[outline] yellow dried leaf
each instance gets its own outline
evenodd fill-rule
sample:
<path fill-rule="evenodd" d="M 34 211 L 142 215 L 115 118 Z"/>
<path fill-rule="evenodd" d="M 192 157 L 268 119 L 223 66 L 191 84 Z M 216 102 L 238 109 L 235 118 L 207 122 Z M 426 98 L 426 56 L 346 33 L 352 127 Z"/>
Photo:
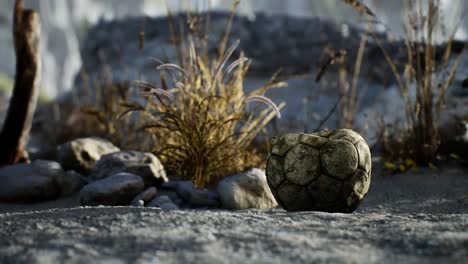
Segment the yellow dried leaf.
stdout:
<path fill-rule="evenodd" d="M 413 160 L 408 158 L 408 159 L 405 160 L 405 165 L 409 167 L 412 167 L 416 165 L 416 162 Z"/>
<path fill-rule="evenodd" d="M 385 162 L 384 164 L 385 168 L 392 170 L 394 170 L 396 166 L 395 165 L 394 163 L 390 162 Z"/>
<path fill-rule="evenodd" d="M 406 166 L 404 164 L 400 164 L 399 166 L 399 170 L 402 172 L 405 172 L 406 170 Z"/>
<path fill-rule="evenodd" d="M 434 165 L 434 164 L 430 162 L 428 165 L 431 170 L 438 170 L 438 167 Z"/>

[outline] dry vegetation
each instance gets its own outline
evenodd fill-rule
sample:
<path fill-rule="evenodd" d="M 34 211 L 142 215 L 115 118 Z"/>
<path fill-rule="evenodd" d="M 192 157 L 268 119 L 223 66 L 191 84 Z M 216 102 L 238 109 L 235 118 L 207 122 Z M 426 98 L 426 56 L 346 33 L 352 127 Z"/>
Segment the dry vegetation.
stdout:
<path fill-rule="evenodd" d="M 137 131 L 144 121 L 137 115 L 120 118 L 119 122 L 116 121 L 121 113 L 127 109 L 126 106 L 132 103 L 131 99 L 136 93 L 135 88 L 127 81 L 119 83 L 112 82 L 112 74 L 111 70 L 106 68 L 99 76 L 99 79 L 91 80 L 83 73 L 81 77 L 85 83 L 88 83 L 83 90 L 86 96 L 75 96 L 76 99 L 82 98 L 77 103 L 80 107 L 81 112 L 88 117 L 84 119 L 94 119 L 93 125 L 87 127 L 88 130 L 109 140 L 122 149 L 130 150 L 151 151 L 150 145 L 154 144 L 154 137 L 142 131 Z"/>
<path fill-rule="evenodd" d="M 436 59 L 437 45 L 434 39 L 434 35 L 443 28 L 441 24 L 441 13 L 440 0 L 421 1 L 417 0 L 405 0 L 405 6 L 406 18 L 404 30 L 407 55 L 407 61 L 397 62 L 389 54 L 382 43 L 374 32 L 372 32 L 373 38 L 380 47 L 387 62 L 390 66 L 399 86 L 402 98 L 405 104 L 406 121 L 403 126 L 393 126 L 389 132 L 387 127 L 382 125 L 381 137 L 380 141 L 384 152 L 385 159 L 392 161 L 398 160 L 415 161 L 420 164 L 427 165 L 434 161 L 440 144 L 439 128 L 441 114 L 443 110 L 447 91 L 452 83 L 461 58 L 461 52 L 455 59 L 455 63 L 450 64 L 452 44 L 457 28 L 453 30 L 447 42 L 447 46 L 441 60 Z M 359 1 L 344 1 L 350 2 L 361 11 L 370 9 L 362 4 L 355 4 Z"/>
<path fill-rule="evenodd" d="M 56 146 L 77 138 L 95 136 L 107 139 L 122 149 L 131 150 L 138 150 L 145 151 L 149 150 L 148 145 L 152 144 L 152 137 L 144 133 L 137 133 L 136 130 L 141 124 L 141 120 L 131 116 L 129 116 L 116 123 L 119 114 L 127 108 L 121 105 L 126 103 L 131 97 L 133 91 L 129 82 L 116 83 L 112 81 L 112 73 L 108 68 L 94 78 L 90 78 L 85 72 L 80 74 L 83 84 L 79 92 L 75 90 L 72 96 L 71 102 L 67 101 L 63 102 L 52 102 L 41 107 L 35 118 L 35 130 L 40 132 L 43 142 L 51 146 Z"/>
<path fill-rule="evenodd" d="M 441 62 L 436 60 L 436 45 L 433 37 L 436 32 L 440 17 L 440 0 L 430 0 L 424 4 L 419 1 L 407 1 L 407 20 L 405 26 L 408 60 L 405 64 L 402 77 L 393 61 L 384 50 L 386 60 L 390 65 L 399 85 L 404 102 L 407 122 L 404 127 L 392 132 L 390 138 L 383 139 L 383 144 L 390 141 L 397 141 L 398 145 L 390 143 L 384 149 L 396 148 L 399 153 L 388 152 L 391 156 L 396 155 L 400 157 L 412 158 L 421 164 L 428 164 L 435 159 L 440 143 L 440 137 L 439 133 L 440 119 L 448 89 L 452 83 L 461 58 L 461 52 L 455 60 L 454 65 L 449 65 L 451 53 L 451 44 L 454 38 L 455 30 L 451 35 Z M 412 89 L 416 93 L 416 98 L 411 98 Z"/>
<path fill-rule="evenodd" d="M 164 63 L 156 59 L 162 82 L 160 86 L 137 81 L 136 85 L 142 89 L 146 104 L 134 103 L 124 105 L 129 108 L 121 116 L 140 111 L 147 119 L 146 124 L 141 128 L 155 136 L 157 140 L 153 150 L 163 161 L 167 169 L 193 181 L 199 187 L 213 184 L 221 178 L 251 167 L 262 166 L 264 159 L 250 146 L 262 129 L 275 117 L 280 117 L 280 110 L 284 104 L 278 106 L 264 95 L 269 89 L 283 87 L 284 83 L 278 82 L 273 79 L 264 86 L 248 94 L 244 94 L 243 83 L 251 62 L 241 54 L 229 64 L 236 51 L 239 41 L 235 41 L 228 49 L 227 47 L 234 10 L 226 31 L 219 44 L 219 56 L 211 58 L 207 51 L 206 33 L 201 30 L 200 18 L 189 18 L 187 29 L 188 35 L 181 32 L 175 47 L 179 58 L 179 64 Z"/>
<path fill-rule="evenodd" d="M 320 123 L 314 131 L 319 130 L 322 126 L 331 116 L 334 112 L 338 112 L 339 119 L 336 127 L 353 129 L 356 115 L 359 109 L 360 99 L 365 91 L 360 85 L 359 82 L 365 49 L 367 42 L 368 34 L 364 34 L 361 39 L 360 45 L 353 70 L 350 72 L 347 65 L 348 51 L 344 49 L 335 52 L 329 45 L 325 48 L 324 53 L 329 54 L 327 60 L 322 65 L 315 79 L 316 82 L 319 82 L 330 66 L 336 64 L 338 69 L 338 101 L 331 109 L 329 113 Z"/>
<path fill-rule="evenodd" d="M 221 178 L 254 167 L 264 167 L 266 156 L 256 145 L 261 134 L 265 133 L 265 127 L 272 119 L 281 117 L 280 111 L 284 104 L 277 105 L 264 95 L 268 90 L 287 86 L 284 82 L 276 80 L 276 75 L 265 85 L 248 94 L 244 94 L 244 79 L 252 62 L 237 50 L 240 41 L 229 41 L 230 30 L 238 2 L 236 0 L 224 34 L 219 38 L 218 56 L 212 56 L 208 50 L 209 17 L 197 17 L 187 13 L 188 21 L 178 23 L 169 12 L 169 20 L 173 38 L 173 45 L 178 59 L 177 63 L 165 63 L 153 58 L 162 79 L 160 85 L 136 81 L 132 83 L 113 83 L 112 72 L 107 68 L 95 78 L 91 78 L 85 73 L 81 73 L 82 86 L 79 93 L 73 95 L 73 103 L 69 104 L 54 103 L 44 107 L 36 120 L 37 128 L 44 135 L 43 140 L 53 147 L 78 137 L 96 136 L 106 138 L 122 149 L 154 152 L 163 162 L 169 173 L 191 179 L 197 187 L 214 184 Z M 144 32 L 140 34 L 140 48 L 144 48 L 145 37 Z"/>
<path fill-rule="evenodd" d="M 51 126 L 56 132 L 73 131 L 79 134 L 51 136 L 52 130 L 46 134 L 60 143 L 73 138 L 92 135 L 106 137 L 121 148 L 154 152 L 163 162 L 169 172 L 192 180 L 196 186 L 204 186 L 216 183 L 221 178 L 251 167 L 264 167 L 264 157 L 255 144 L 259 134 L 271 120 L 280 115 L 280 110 L 284 104 L 278 106 L 264 95 L 270 89 L 286 86 L 283 82 L 276 80 L 275 76 L 264 86 L 248 94 L 244 93 L 243 83 L 251 62 L 243 53 L 236 50 L 240 41 L 229 41 L 230 29 L 238 2 L 236 0 L 224 35 L 220 37 L 217 57 L 208 52 L 209 17 L 196 17 L 187 14 L 188 20 L 177 26 L 169 12 L 169 19 L 178 63 L 167 63 L 154 59 L 161 76 L 161 84 L 154 84 L 141 82 L 118 84 L 112 83 L 111 72 L 105 72 L 100 80 L 86 80 L 91 83 L 88 93 L 77 102 L 79 109 L 69 109 L 69 113 Z M 387 62 L 390 66 L 396 79 L 406 106 L 406 123 L 402 126 L 382 127 L 380 141 L 385 159 L 391 165 L 398 160 L 406 167 L 415 167 L 417 163 L 427 165 L 435 158 L 440 142 L 438 127 L 446 93 L 453 79 L 461 57 L 456 58 L 454 65 L 449 63 L 453 34 L 449 41 L 441 64 L 436 59 L 436 51 L 433 37 L 438 22 L 440 9 L 438 0 L 425 1 L 407 0 L 406 42 L 407 62 L 395 62 L 373 31 L 370 23 L 362 37 L 353 71 L 346 68 L 346 51 L 328 50 L 329 55 L 315 81 L 319 81 L 330 65 L 337 64 L 339 77 L 339 100 L 320 124 L 318 130 L 336 110 L 340 113 L 340 127 L 353 128 L 355 116 L 359 108 L 360 96 L 363 92 L 362 84 L 358 82 L 365 49 L 370 37 L 380 46 Z M 358 1 L 345 1 L 362 14 L 378 21 L 373 11 Z M 132 100 L 131 92 L 139 91 L 143 100 Z M 145 37 L 143 28 L 140 37 L 140 48 L 144 48 Z"/>

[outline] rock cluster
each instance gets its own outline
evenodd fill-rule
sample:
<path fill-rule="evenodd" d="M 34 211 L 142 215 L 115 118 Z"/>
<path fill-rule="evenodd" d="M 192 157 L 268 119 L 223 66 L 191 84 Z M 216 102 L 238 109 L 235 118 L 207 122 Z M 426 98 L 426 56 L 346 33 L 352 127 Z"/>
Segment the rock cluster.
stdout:
<path fill-rule="evenodd" d="M 0 168 L 0 202 L 16 203 L 29 202 L 34 203 L 63 197 L 76 195 L 82 206 L 96 206 L 101 205 L 116 206 L 152 207 L 167 210 L 183 208 L 223 208 L 233 210 L 253 208 L 266 209 L 278 206 L 268 186 L 264 170 L 256 169 L 225 178 L 215 189 L 203 188 L 197 188 L 189 181 L 169 181 L 163 166 L 159 159 L 152 154 L 133 151 L 121 151 L 111 143 L 103 139 L 95 138 L 83 138 L 74 140 L 58 147 L 57 152 L 57 158 L 59 162 L 37 160 L 30 164 L 22 164 Z"/>

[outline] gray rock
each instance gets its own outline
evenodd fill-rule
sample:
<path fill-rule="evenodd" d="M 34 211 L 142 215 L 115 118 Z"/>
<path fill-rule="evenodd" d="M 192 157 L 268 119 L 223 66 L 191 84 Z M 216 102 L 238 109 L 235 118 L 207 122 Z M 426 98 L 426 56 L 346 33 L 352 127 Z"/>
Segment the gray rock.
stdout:
<path fill-rule="evenodd" d="M 100 138 L 80 138 L 66 143 L 58 147 L 57 154 L 58 160 L 66 170 L 74 170 L 84 174 L 88 174 L 98 160 L 104 155 L 115 152 L 120 151 L 120 149 L 108 141 Z"/>
<path fill-rule="evenodd" d="M 173 180 L 166 182 L 160 186 L 163 188 L 169 190 L 175 190 L 173 191 L 177 190 L 177 189 L 179 182 L 180 181 L 176 181 Z"/>
<path fill-rule="evenodd" d="M 181 207 L 183 207 L 185 204 L 184 200 L 181 198 L 176 194 L 175 196 L 170 197 L 173 203 L 178 206 Z"/>
<path fill-rule="evenodd" d="M 177 204 L 170 202 L 172 203 L 167 203 L 163 204 L 158 208 L 160 208 L 164 210 L 176 210 L 180 208 L 176 205 Z"/>
<path fill-rule="evenodd" d="M 143 178 L 145 183 L 145 186 L 160 185 L 168 180 L 162 164 L 156 156 L 151 153 L 138 152 L 134 151 L 123 151 L 109 154 L 102 157 L 93 168 L 89 177 L 94 180 L 104 179 L 120 172 L 128 172 L 139 176 Z"/>
<path fill-rule="evenodd" d="M 181 181 L 178 182 L 176 191 L 178 195 L 182 198 L 193 207 L 220 207 L 219 195 L 214 191 L 209 190 L 205 188 L 195 188 L 191 181 Z"/>
<path fill-rule="evenodd" d="M 158 191 L 158 196 L 162 196 L 164 195 L 170 198 L 172 202 L 180 207 L 184 206 L 187 204 L 177 193 L 177 187 L 178 181 L 171 181 L 167 183 L 176 183 L 172 186 L 176 186 L 173 188 L 167 188 L 167 185 L 165 184 L 164 183 Z"/>
<path fill-rule="evenodd" d="M 165 194 L 154 199 L 149 203 L 148 203 L 147 207 L 155 207 L 160 208 L 166 210 L 172 210 L 179 209 L 179 207 L 167 196 Z"/>
<path fill-rule="evenodd" d="M 160 196 L 159 196 L 154 199 L 147 204 L 147 207 L 158 207 L 162 204 L 165 203 L 172 202 L 170 198 L 168 196 L 164 195 Z"/>
<path fill-rule="evenodd" d="M 66 197 L 64 196 L 69 196 L 78 192 L 86 185 L 90 182 L 87 178 L 75 171 L 71 170 L 66 172 L 65 173 L 63 181 L 63 186 L 61 194 L 61 196 Z"/>
<path fill-rule="evenodd" d="M 64 172 L 59 163 L 52 161 L 37 160 L 29 164 L 21 164 L 6 166 L 0 169 L 0 202 L 11 202 L 15 203 L 28 202 L 39 202 L 56 198 L 60 195 L 63 183 Z"/>
<path fill-rule="evenodd" d="M 231 40 L 242 39 L 239 49 L 245 51 L 247 57 L 255 58 L 250 69 L 258 75 L 271 75 L 281 66 L 286 73 L 303 72 L 311 71 L 311 62 L 316 62 L 321 55 L 323 48 L 323 41 L 333 43 L 336 50 L 346 48 L 349 52 L 349 64 L 355 61 L 359 49 L 361 30 L 351 25 L 348 27 L 349 35 L 344 37 L 342 24 L 320 18 L 301 18 L 285 16 L 271 16 L 259 14 L 254 20 L 239 15 L 234 19 L 231 32 Z M 158 78 L 147 59 L 149 57 L 164 58 L 168 61 L 172 62 L 176 61 L 176 54 L 167 50 L 173 46 L 170 41 L 171 33 L 167 18 L 163 17 L 151 18 L 136 17 L 117 21 L 103 21 L 95 25 L 89 32 L 83 43 L 83 70 L 88 73 L 95 74 L 102 72 L 102 63 L 112 68 L 113 73 L 123 73 L 127 67 L 127 74 L 115 74 L 111 76 L 114 82 L 120 82 L 128 80 L 128 76 L 138 78 L 137 75 L 154 82 Z M 213 12 L 210 17 L 213 21 L 208 40 L 208 51 L 214 52 L 219 44 L 218 35 L 224 33 L 229 14 L 222 12 Z M 147 24 L 146 48 L 140 52 L 133 46 L 138 44 L 138 38 L 133 38 L 134 31 L 140 28 L 143 21 Z M 383 59 L 381 53 L 375 53 L 376 45 L 368 42 L 368 47 L 365 51 L 367 57 Z M 362 73 L 376 73 L 376 68 L 368 65 L 363 65 Z M 134 45 L 116 46 L 116 43 L 121 43 L 123 39 L 134 42 Z M 377 33 L 386 45 L 388 37 Z M 396 52 L 391 45 L 388 50 L 392 55 Z M 80 87 L 82 80 L 77 78 L 76 88 Z M 279 37 L 285 41 L 271 41 Z M 181 15 L 180 19 L 185 20 L 185 16 Z"/>
<path fill-rule="evenodd" d="M 268 185 L 264 171 L 260 169 L 252 169 L 252 170 L 228 177 L 222 180 L 218 185 L 217 189 L 223 208 L 234 210 L 239 210 L 252 208 L 261 209 L 268 209 L 276 207 L 278 205 Z"/>
<path fill-rule="evenodd" d="M 131 204 L 135 204 L 140 200 L 144 202 L 144 204 L 149 202 L 155 198 L 157 194 L 157 189 L 154 187 L 150 187 L 138 195 L 132 200 Z"/>
<path fill-rule="evenodd" d="M 113 206 L 122 205 L 127 205 L 131 202 L 133 198 L 144 190 L 144 183 L 142 177 L 128 173 L 119 173 L 110 177 L 90 183 L 81 190 L 80 195 L 80 201 L 81 205 L 86 206 L 109 205 Z"/>

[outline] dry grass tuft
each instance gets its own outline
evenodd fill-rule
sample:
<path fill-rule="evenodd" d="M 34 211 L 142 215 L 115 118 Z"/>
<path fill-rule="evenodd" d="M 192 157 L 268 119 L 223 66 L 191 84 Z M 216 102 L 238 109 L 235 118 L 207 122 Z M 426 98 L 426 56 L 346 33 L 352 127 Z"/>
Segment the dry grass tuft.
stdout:
<path fill-rule="evenodd" d="M 381 139 L 382 142 L 396 142 L 400 144 L 391 144 L 390 148 L 401 148 L 397 151 L 391 151 L 384 146 L 385 154 L 391 158 L 396 158 L 394 154 L 401 158 L 411 158 L 422 164 L 426 165 L 435 159 L 440 143 L 439 127 L 440 123 L 440 115 L 443 109 L 446 94 L 454 79 L 456 71 L 459 66 L 462 52 L 455 58 L 453 65 L 450 65 L 451 47 L 457 27 L 455 28 L 448 41 L 447 46 L 441 61 L 436 58 L 437 47 L 433 36 L 438 30 L 437 26 L 440 21 L 440 0 L 421 1 L 415 0 L 407 0 L 406 13 L 407 20 L 405 25 L 407 57 L 402 75 L 399 71 L 397 66 L 374 33 L 374 38 L 383 51 L 385 58 L 397 80 L 406 108 L 406 125 L 398 131 L 394 131 L 392 138 Z M 409 96 L 413 91 L 416 95 L 415 100 Z"/>
<path fill-rule="evenodd" d="M 164 63 L 156 59 L 162 82 L 160 86 L 137 81 L 136 86 L 140 87 L 146 104 L 133 103 L 125 105 L 129 109 L 121 113 L 121 117 L 133 112 L 140 112 L 149 119 L 141 129 L 152 133 L 158 139 L 153 150 L 162 160 L 168 169 L 192 180 L 195 186 L 200 187 L 216 183 L 221 178 L 257 165 L 262 161 L 256 153 L 251 151 L 251 144 L 262 129 L 275 117 L 280 117 L 280 110 L 285 104 L 277 105 L 264 95 L 269 89 L 282 87 L 286 84 L 273 79 L 264 86 L 248 94 L 244 93 L 243 83 L 251 62 L 242 53 L 230 63 L 240 42 L 236 41 L 228 47 L 228 38 L 234 12 L 219 45 L 219 55 L 212 58 L 208 55 L 205 35 L 199 33 L 199 18 L 190 18 L 188 22 L 188 37 L 181 33 L 176 47 L 179 64 Z"/>
<path fill-rule="evenodd" d="M 102 137 L 107 139 L 122 149 L 145 151 L 149 150 L 147 146 L 153 140 L 148 134 L 135 132 L 138 127 L 141 126 L 142 120 L 136 115 L 129 115 L 119 121 L 121 122 L 116 122 L 121 112 L 127 109 L 125 106 L 132 103 L 131 99 L 135 92 L 128 81 L 117 83 L 113 81 L 112 74 L 113 74 L 109 68 L 105 68 L 101 73 L 91 81 L 85 72 L 80 75 L 84 84 L 82 96 L 75 95 L 75 104 L 79 106 L 80 113 L 86 115 L 88 119 L 94 120 L 94 125 L 87 127 L 87 130 L 93 135 Z"/>
<path fill-rule="evenodd" d="M 380 48 L 396 79 L 405 104 L 406 122 L 403 127 L 389 127 L 381 123 L 380 142 L 385 159 L 393 161 L 400 160 L 414 160 L 418 163 L 424 165 L 432 164 L 436 157 L 440 143 L 440 116 L 444 107 L 446 94 L 454 79 L 456 71 L 459 65 L 463 51 L 459 53 L 452 64 L 450 63 L 453 40 L 458 26 L 453 29 L 446 44 L 446 48 L 442 55 L 437 54 L 437 45 L 434 39 L 434 35 L 445 28 L 442 22 L 440 0 L 405 0 L 406 22 L 404 26 L 407 57 L 407 62 L 394 61 L 374 31 L 370 31 L 372 37 Z M 349 0 L 344 0 L 345 3 L 350 5 L 362 14 L 366 14 L 376 18 L 376 22 L 380 23 L 374 12 L 359 1 Z M 361 57 L 365 42 L 365 34 L 360 51 Z M 416 94 L 415 99 L 410 94 Z M 402 71 L 400 65 L 404 66 Z M 358 70 L 354 75 L 359 74 Z"/>

